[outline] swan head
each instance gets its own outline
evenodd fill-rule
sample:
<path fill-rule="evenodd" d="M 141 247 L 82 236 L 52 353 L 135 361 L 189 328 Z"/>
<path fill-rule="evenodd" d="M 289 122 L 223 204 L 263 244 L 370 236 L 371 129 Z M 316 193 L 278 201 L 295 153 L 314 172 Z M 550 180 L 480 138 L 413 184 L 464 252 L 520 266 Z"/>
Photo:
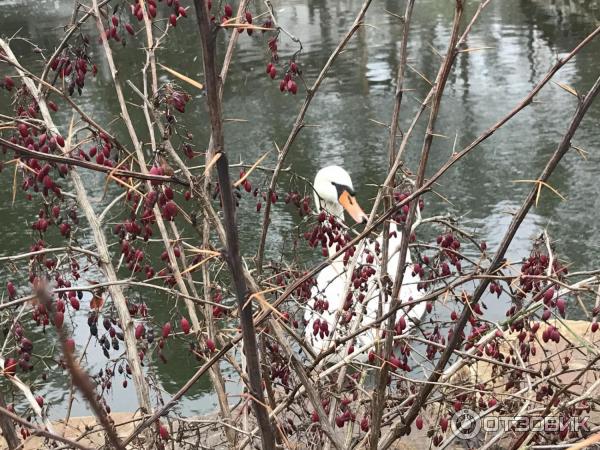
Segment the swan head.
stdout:
<path fill-rule="evenodd" d="M 319 207 L 343 221 L 344 217 L 344 210 L 358 223 L 366 223 L 368 218 L 359 205 L 355 197 L 355 193 L 350 175 L 342 168 L 338 166 L 328 166 L 319 170 L 316 176 L 313 184 L 315 196 L 315 204 Z"/>

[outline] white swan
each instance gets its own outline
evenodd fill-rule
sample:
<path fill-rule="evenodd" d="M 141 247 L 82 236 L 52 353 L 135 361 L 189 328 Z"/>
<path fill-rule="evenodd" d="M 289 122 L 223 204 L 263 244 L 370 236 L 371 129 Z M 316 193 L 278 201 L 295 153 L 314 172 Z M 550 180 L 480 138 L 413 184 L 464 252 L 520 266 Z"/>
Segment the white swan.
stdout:
<path fill-rule="evenodd" d="M 372 275 L 362 285 L 362 291 L 351 280 L 349 292 L 353 294 L 352 307 L 346 304 L 345 291 L 349 275 L 344 264 L 343 257 L 339 257 L 319 273 L 304 318 L 305 327 L 304 338 L 308 346 L 312 348 L 317 355 L 330 347 L 332 339 L 346 335 L 362 312 L 361 327 L 376 319 L 380 297 L 388 300 L 381 306 L 384 314 L 389 310 L 391 296 L 384 297 L 380 291 L 380 276 L 381 262 L 375 249 L 383 244 L 381 234 L 374 243 L 366 243 L 365 250 L 359 257 L 357 267 Z M 356 201 L 353 185 L 350 176 L 343 168 L 336 166 L 328 166 L 319 171 L 314 179 L 315 202 L 316 206 L 327 213 L 336 217 L 340 222 L 344 222 L 344 209 L 357 222 L 367 222 L 367 217 Z M 406 267 L 400 294 L 401 301 L 417 300 L 425 294 L 417 289 L 419 279 L 417 275 L 413 275 L 412 260 L 408 251 L 406 262 Z M 393 222 L 390 226 L 389 253 L 387 271 L 393 283 L 399 261 L 399 251 L 402 240 L 401 232 Z M 401 332 L 406 334 L 423 315 L 426 307 L 425 302 L 415 304 L 412 308 L 401 309 L 397 314 L 397 324 L 406 326 Z M 381 333 L 378 327 L 356 336 L 355 349 L 363 347 L 370 348 Z M 327 252 L 331 257 L 339 248 L 338 243 L 327 240 Z M 343 346 L 328 360 L 337 360 L 346 355 L 339 355 Z M 356 357 L 363 360 L 368 353 L 364 352 Z M 324 221 L 323 228 L 331 227 L 330 222 Z M 359 303 L 358 298 L 361 294 L 365 297 Z"/>

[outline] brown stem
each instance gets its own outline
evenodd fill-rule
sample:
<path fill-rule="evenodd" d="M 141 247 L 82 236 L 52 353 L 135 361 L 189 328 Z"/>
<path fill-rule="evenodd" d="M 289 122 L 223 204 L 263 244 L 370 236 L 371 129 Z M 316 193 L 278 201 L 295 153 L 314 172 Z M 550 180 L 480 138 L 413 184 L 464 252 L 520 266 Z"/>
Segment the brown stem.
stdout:
<path fill-rule="evenodd" d="M 195 0 L 194 2 L 201 39 L 203 62 L 207 92 L 207 99 L 210 115 L 212 136 L 214 141 L 215 153 L 222 153 L 217 163 L 217 174 L 219 182 L 226 237 L 226 256 L 235 287 L 238 304 L 248 376 L 250 383 L 250 393 L 255 400 L 251 403 L 259 425 L 263 449 L 275 449 L 274 435 L 266 407 L 263 393 L 261 372 L 255 328 L 254 327 L 252 302 L 248 302 L 248 292 L 240 253 L 238 232 L 227 156 L 225 152 L 222 122 L 222 107 L 219 95 L 219 80 L 217 75 L 216 58 L 216 42 L 217 29 L 212 27 L 207 4 L 204 0 Z"/>
<path fill-rule="evenodd" d="M 18 423 L 23 427 L 25 427 L 31 430 L 33 435 L 39 435 L 51 440 L 64 443 L 70 447 L 82 450 L 94 450 L 90 447 L 85 446 L 74 440 L 69 439 L 54 433 L 38 427 L 31 422 L 16 415 L 0 405 L 0 415 L 4 416 Z"/>
<path fill-rule="evenodd" d="M 9 450 L 15 450 L 19 445 L 19 439 L 16 433 L 14 425 L 11 419 L 7 416 L 0 414 L 0 428 L 2 431 L 2 435 L 6 441 Z M 6 404 L 4 398 L 4 394 L 0 391 L 0 408 L 6 409 Z"/>
<path fill-rule="evenodd" d="M 186 182 L 173 177 L 138 172 L 108 167 L 95 163 L 70 157 L 61 156 L 53 154 L 45 153 L 29 149 L 0 137 L 0 145 L 13 150 L 20 155 L 51 162 L 60 163 L 76 166 L 104 173 L 109 173 L 115 176 L 126 177 L 148 181 L 155 180 L 163 183 L 168 182 L 174 182 L 185 186 L 189 186 Z"/>
<path fill-rule="evenodd" d="M 453 22 L 452 32 L 446 55 L 438 74 L 433 90 L 433 102 L 431 107 L 429 120 L 423 145 L 415 185 L 418 190 L 423 185 L 436 122 L 440 107 L 444 88 L 457 52 L 456 46 L 459 38 L 459 28 L 463 10 L 462 0 L 456 0 L 455 12 Z M 380 435 L 381 420 L 385 406 L 385 397 L 389 368 L 387 362 L 391 356 L 393 341 L 393 333 L 389 331 L 386 335 L 382 359 L 383 363 L 379 372 L 378 384 L 373 397 L 373 407 L 370 446 L 371 450 L 376 450 Z M 396 320 L 396 308 L 402 303 L 399 294 L 403 281 L 408 250 L 409 237 L 415 217 L 417 201 L 413 201 L 410 205 L 409 213 L 405 224 L 399 254 L 399 259 L 389 309 L 394 311 L 388 319 L 387 330 L 393 330 Z"/>

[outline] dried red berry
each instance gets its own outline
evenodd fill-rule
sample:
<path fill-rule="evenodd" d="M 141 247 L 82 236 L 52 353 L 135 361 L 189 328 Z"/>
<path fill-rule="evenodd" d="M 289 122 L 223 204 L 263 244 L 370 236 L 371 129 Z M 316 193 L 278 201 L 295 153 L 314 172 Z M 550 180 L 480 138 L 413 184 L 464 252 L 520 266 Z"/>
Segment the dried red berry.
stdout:
<path fill-rule="evenodd" d="M 70 303 L 73 309 L 78 310 L 80 309 L 80 304 L 79 300 L 75 297 L 70 297 Z"/>
<path fill-rule="evenodd" d="M 212 353 L 216 350 L 216 347 L 214 341 L 212 341 L 209 337 L 206 341 L 206 346 L 208 350 Z"/>
<path fill-rule="evenodd" d="M 7 284 L 7 289 L 9 297 L 10 298 L 12 299 L 16 297 L 16 289 L 12 281 L 8 281 Z"/>
<path fill-rule="evenodd" d="M 57 311 L 54 316 L 54 324 L 57 329 L 58 329 L 62 328 L 64 321 L 64 313 L 59 311 Z"/>
<path fill-rule="evenodd" d="M 135 331 L 135 338 L 139 340 L 144 334 L 145 333 L 145 329 L 143 325 L 143 324 L 140 323 L 136 326 Z"/>
<path fill-rule="evenodd" d="M 176 205 L 173 201 L 169 201 L 165 204 L 164 209 L 164 213 L 167 220 L 172 220 L 177 214 L 177 207 Z"/>
<path fill-rule="evenodd" d="M 12 90 L 14 86 L 14 82 L 11 77 L 7 76 L 5 76 L 4 81 L 4 87 L 9 91 L 11 91 Z"/>
<path fill-rule="evenodd" d="M 565 316 L 566 306 L 566 302 L 564 298 L 561 297 L 556 300 L 556 306 L 560 314 L 564 319 Z"/>
<path fill-rule="evenodd" d="M 13 358 L 6 358 L 4 362 L 4 374 L 7 375 L 14 376 L 16 372 L 17 364 L 17 360 Z"/>
<path fill-rule="evenodd" d="M 189 334 L 190 330 L 190 324 L 188 320 L 184 317 L 183 316 L 180 322 L 181 328 L 185 335 Z"/>
<path fill-rule="evenodd" d="M 360 423 L 361 430 L 364 432 L 368 432 L 370 427 L 369 426 L 369 421 L 367 417 L 363 417 L 363 418 Z"/>
<path fill-rule="evenodd" d="M 65 346 L 67 350 L 68 351 L 72 353 L 75 351 L 75 343 L 74 339 L 70 338 L 67 338 L 65 342 Z"/>
<path fill-rule="evenodd" d="M 161 424 L 159 427 L 159 434 L 161 438 L 161 439 L 165 440 L 165 441 L 169 439 L 170 435 L 168 430 L 165 426 Z"/>
<path fill-rule="evenodd" d="M 423 420 L 421 416 L 418 416 L 415 421 L 415 422 L 417 429 L 421 430 L 423 427 Z"/>
<path fill-rule="evenodd" d="M 444 432 L 445 433 L 448 427 L 448 418 L 446 417 L 442 417 L 439 422 L 442 432 Z"/>
<path fill-rule="evenodd" d="M 166 339 L 167 338 L 168 338 L 171 332 L 171 326 L 170 322 L 167 322 L 163 325 L 162 330 L 162 337 Z"/>

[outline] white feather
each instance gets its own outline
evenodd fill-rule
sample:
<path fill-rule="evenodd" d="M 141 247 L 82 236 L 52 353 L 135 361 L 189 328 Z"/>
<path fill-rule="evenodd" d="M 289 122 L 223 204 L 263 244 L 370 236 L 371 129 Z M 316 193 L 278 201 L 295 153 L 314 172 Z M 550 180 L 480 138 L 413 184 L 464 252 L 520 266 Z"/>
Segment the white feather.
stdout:
<path fill-rule="evenodd" d="M 340 257 L 319 273 L 316 285 L 312 290 L 312 295 L 307 307 L 304 317 L 306 325 L 304 336 L 306 342 L 317 355 L 331 346 L 332 340 L 343 336 L 353 325 L 355 318 L 348 325 L 340 325 L 340 319 L 345 299 L 344 293 L 349 276 Z M 330 213 L 343 220 L 343 209 L 336 201 L 336 194 L 328 189 L 332 182 L 352 187 L 350 177 L 344 169 L 336 166 L 331 166 L 320 170 L 315 179 L 314 187 L 316 192 L 316 197 L 321 199 L 321 204 Z M 380 299 L 387 298 L 386 302 L 381 305 L 383 314 L 388 313 L 391 297 L 381 295 L 380 288 L 381 262 L 376 258 L 373 263 L 376 273 L 369 278 L 365 295 L 361 327 L 373 322 L 377 317 Z M 417 290 L 418 276 L 413 276 L 412 261 L 410 250 L 407 255 L 402 287 L 400 291 L 400 298 L 403 303 L 421 298 L 425 293 Z M 393 283 L 397 271 L 402 234 L 397 228 L 395 223 L 390 223 L 389 256 L 387 271 Z M 404 314 L 407 326 L 403 333 L 408 332 L 424 315 L 426 304 L 422 302 L 416 304 L 411 308 L 402 309 L 396 314 L 397 321 Z M 366 345 L 368 349 L 380 333 L 378 327 L 374 327 L 356 337 L 355 349 Z M 313 335 L 313 323 L 317 320 L 328 323 L 329 336 Z M 375 256 L 375 243 L 365 243 L 365 251 L 359 256 L 358 265 L 366 264 L 366 256 L 369 252 Z M 315 310 L 314 306 L 317 299 L 326 299 L 329 303 L 329 309 L 321 313 Z M 346 346 L 341 346 L 328 360 L 333 362 L 339 360 Z M 355 299 L 353 307 L 359 316 L 360 305 Z M 377 239 L 381 249 L 383 239 L 381 235 Z M 367 351 L 356 358 L 365 359 Z M 330 248 L 329 251 L 332 255 L 336 249 Z"/>

